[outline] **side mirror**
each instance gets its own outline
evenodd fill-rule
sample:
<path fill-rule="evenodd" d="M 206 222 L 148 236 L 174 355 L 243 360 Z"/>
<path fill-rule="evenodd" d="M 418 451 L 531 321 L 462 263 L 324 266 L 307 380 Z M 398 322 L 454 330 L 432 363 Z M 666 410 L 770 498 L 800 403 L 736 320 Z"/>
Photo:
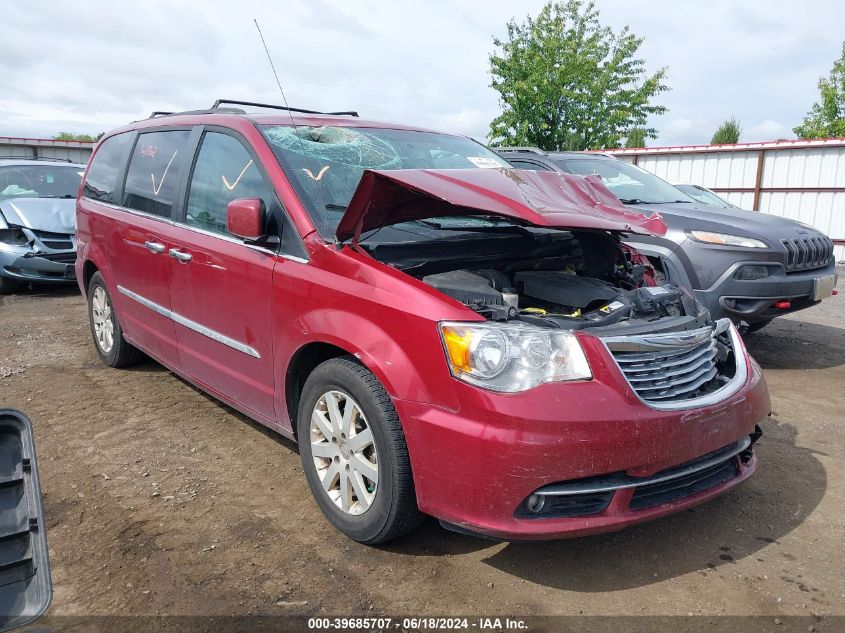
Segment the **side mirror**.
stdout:
<path fill-rule="evenodd" d="M 0 605 L 0 631 L 23 626 L 33 621 L 45 612 L 52 599 L 52 587 L 42 503 L 31 421 L 17 410 L 0 409 L 0 495 Z"/>
<path fill-rule="evenodd" d="M 265 206 L 262 198 L 241 198 L 230 201 L 227 206 L 226 217 L 227 232 L 247 240 L 257 240 L 264 235 L 265 217 Z"/>

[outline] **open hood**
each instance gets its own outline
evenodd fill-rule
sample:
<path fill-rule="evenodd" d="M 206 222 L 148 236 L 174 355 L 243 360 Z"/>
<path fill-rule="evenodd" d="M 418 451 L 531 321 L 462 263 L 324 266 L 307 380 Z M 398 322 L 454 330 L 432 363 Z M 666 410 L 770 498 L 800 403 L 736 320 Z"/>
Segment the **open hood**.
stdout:
<path fill-rule="evenodd" d="M 20 226 L 36 230 L 47 231 L 56 233 L 71 234 L 75 232 L 76 218 L 75 209 L 76 199 L 48 198 L 13 198 L 0 202 L 0 215 L 10 225 Z"/>
<path fill-rule="evenodd" d="M 352 239 L 356 244 L 362 233 L 383 226 L 412 220 L 447 216 L 494 215 L 507 217 L 520 223 L 544 227 L 601 229 L 620 232 L 665 235 L 666 227 L 658 214 L 647 216 L 627 210 L 597 176 L 582 176 L 550 172 L 538 172 L 510 169 L 479 169 L 452 170 L 369 170 L 365 171 L 336 230 L 337 237 L 342 241 Z"/>

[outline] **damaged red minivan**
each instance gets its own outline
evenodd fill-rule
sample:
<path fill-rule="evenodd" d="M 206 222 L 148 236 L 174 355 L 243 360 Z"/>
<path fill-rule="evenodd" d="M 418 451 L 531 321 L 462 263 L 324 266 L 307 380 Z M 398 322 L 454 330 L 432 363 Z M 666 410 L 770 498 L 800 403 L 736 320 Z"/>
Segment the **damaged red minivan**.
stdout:
<path fill-rule="evenodd" d="M 109 133 L 100 141 L 86 171 L 78 202 L 78 279 L 87 302 L 95 348 L 105 364 L 120 368 L 147 356 L 252 418 L 299 442 L 305 476 L 320 509 L 339 530 L 362 543 L 381 543 L 412 530 L 424 513 L 436 517 L 449 529 L 508 540 L 548 539 L 608 531 L 689 508 L 724 493 L 750 476 L 757 466 L 753 448 L 771 404 L 761 373 L 728 319 L 714 322 L 685 288 L 657 284 L 646 262 L 619 241 L 626 235 L 663 233 L 662 221 L 627 210 L 597 178 L 515 170 L 471 138 L 362 120 L 352 113 L 281 112 L 252 115 L 219 101 L 211 110 L 155 116 Z"/>

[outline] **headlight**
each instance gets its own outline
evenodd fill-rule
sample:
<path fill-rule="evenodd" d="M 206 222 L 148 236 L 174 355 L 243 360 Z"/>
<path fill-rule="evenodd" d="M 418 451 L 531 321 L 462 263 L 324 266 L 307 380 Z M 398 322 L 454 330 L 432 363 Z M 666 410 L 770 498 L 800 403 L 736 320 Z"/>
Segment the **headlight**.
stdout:
<path fill-rule="evenodd" d="M 686 232 L 688 236 L 696 241 L 713 244 L 751 248 L 768 248 L 767 244 L 760 240 L 741 236 L 711 232 L 694 230 Z"/>
<path fill-rule="evenodd" d="M 516 323 L 462 323 L 450 322 L 440 324 L 440 331 L 451 372 L 457 378 L 471 384 L 498 392 L 514 392 L 523 391 L 547 382 L 587 380 L 592 377 L 590 367 L 578 340 L 571 332 L 539 328 Z"/>
<path fill-rule="evenodd" d="M 17 246 L 24 246 L 30 241 L 20 228 L 14 227 L 0 230 L 0 242 Z"/>

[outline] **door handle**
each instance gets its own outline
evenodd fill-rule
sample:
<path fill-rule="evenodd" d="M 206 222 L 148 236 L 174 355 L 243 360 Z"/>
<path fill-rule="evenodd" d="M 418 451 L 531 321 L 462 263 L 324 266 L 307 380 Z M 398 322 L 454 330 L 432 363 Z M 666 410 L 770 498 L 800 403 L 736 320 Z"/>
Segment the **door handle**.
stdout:
<path fill-rule="evenodd" d="M 145 241 L 144 245 L 151 253 L 156 254 L 162 254 L 165 250 L 165 245 L 157 242 L 149 241 Z"/>
<path fill-rule="evenodd" d="M 169 255 L 181 263 L 189 263 L 192 259 L 192 255 L 188 253 L 182 252 L 175 248 L 171 248 L 169 251 Z"/>

